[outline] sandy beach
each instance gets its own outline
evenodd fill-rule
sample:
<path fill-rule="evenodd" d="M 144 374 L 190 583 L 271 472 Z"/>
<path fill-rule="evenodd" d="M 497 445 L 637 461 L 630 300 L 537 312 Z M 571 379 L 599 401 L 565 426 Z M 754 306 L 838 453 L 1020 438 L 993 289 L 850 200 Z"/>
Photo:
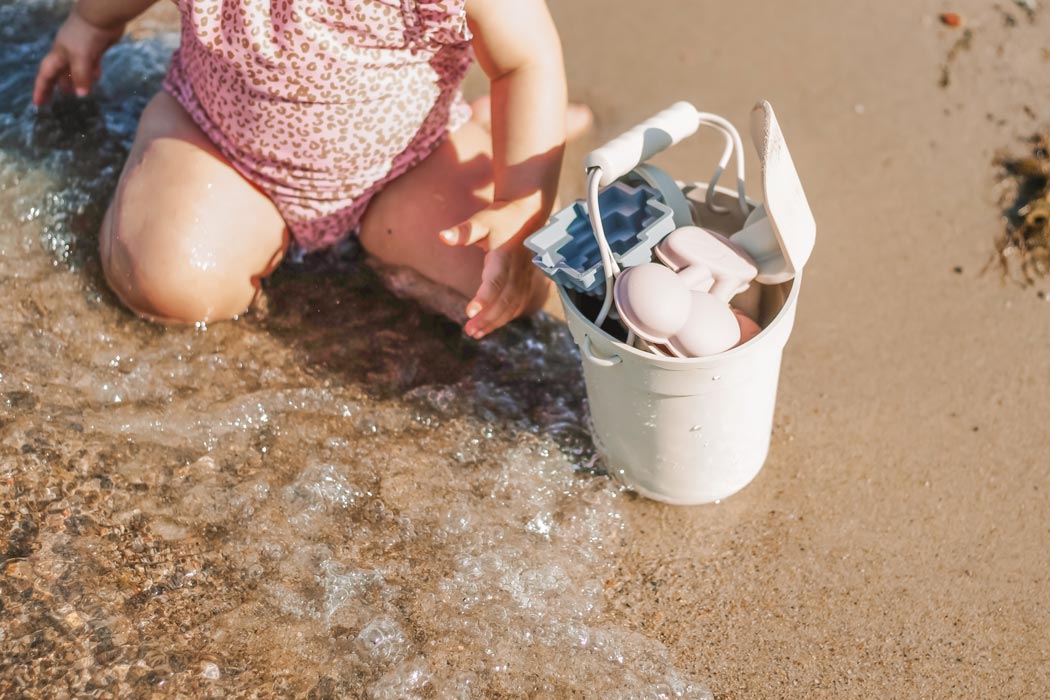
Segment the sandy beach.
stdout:
<path fill-rule="evenodd" d="M 993 239 L 1002 228 L 992 160 L 1000 148 L 1024 153 L 1024 140 L 1050 121 L 1050 77 L 1045 15 L 1032 22 L 1012 3 L 891 3 L 875 7 L 845 3 L 655 3 L 641 22 L 596 1 L 555 4 L 567 51 L 573 95 L 595 107 L 602 137 L 613 135 L 656 107 L 682 97 L 742 124 L 756 96 L 770 100 L 777 111 L 818 222 L 818 243 L 806 273 L 796 329 L 785 353 L 772 455 L 761 475 L 743 491 L 717 507 L 672 509 L 639 501 L 629 514 L 629 552 L 623 559 L 618 602 L 640 628 L 652 630 L 711 679 L 716 690 L 732 698 L 1039 697 L 1050 690 L 1050 581 L 1050 433 L 1047 429 L 1050 307 L 1034 290 L 1001 284 L 997 271 L 980 274 L 994 252 Z M 949 86 L 939 87 L 942 65 L 963 30 L 942 26 L 937 16 L 948 9 L 962 14 L 973 33 L 972 48 L 952 61 Z M 689 142 L 659 160 L 676 174 L 702 176 L 711 155 Z M 1001 10 L 1018 20 L 1010 27 Z"/>
<path fill-rule="evenodd" d="M 568 617 L 617 637 L 629 652 L 615 673 L 677 674 L 704 684 L 718 699 L 1037 698 L 1050 694 L 1050 306 L 1040 289 L 1003 280 L 991 261 L 1004 226 L 995 155 L 1027 152 L 1026 138 L 1050 126 L 1050 8 L 1029 14 L 1013 2 L 810 3 L 552 0 L 565 50 L 571 97 L 593 108 L 597 129 L 567 152 L 562 196 L 581 196 L 585 152 L 679 99 L 744 125 L 757 98 L 774 106 L 818 223 L 817 245 L 806 271 L 795 329 L 785 352 L 770 457 L 755 482 L 717 506 L 674 508 L 604 488 L 605 477 L 574 477 L 571 440 L 548 437 L 579 407 L 581 387 L 570 343 L 554 329 L 516 330 L 477 351 L 444 324 L 362 282 L 327 273 L 317 289 L 303 272 L 283 272 L 269 289 L 269 317 L 195 331 L 155 331 L 123 312 L 103 289 L 90 245 L 74 246 L 72 272 L 52 264 L 38 218 L 18 219 L 21 204 L 4 194 L 8 226 L 0 231 L 2 291 L 0 433 L 5 552 L 0 677 L 4 697 L 71 697 L 47 688 L 102 688 L 116 698 L 122 681 L 140 697 L 449 697 L 458 677 L 434 669 L 461 665 L 484 691 L 456 697 L 607 697 L 599 661 L 579 661 L 581 677 L 543 674 L 563 655 L 555 632 L 543 644 L 518 631 Z M 319 577 L 294 588 L 296 559 L 260 539 L 245 554 L 229 549 L 232 535 L 263 538 L 265 529 L 325 532 L 312 557 L 383 574 L 391 588 L 361 598 L 406 629 L 404 642 L 429 663 L 433 684 L 381 694 L 359 690 L 382 675 L 361 660 L 338 669 L 365 623 L 342 608 L 307 614 Z M 442 621 L 465 615 L 439 582 L 484 544 L 507 562 L 517 557 L 560 566 L 544 618 L 477 608 L 486 637 Z M 344 516 L 319 508 L 316 521 L 293 520 L 291 501 L 273 507 L 260 495 L 253 526 L 245 504 L 265 480 L 274 499 L 302 482 L 303 465 L 341 452 L 356 455 L 343 475 L 359 490 L 342 504 L 383 502 Z M 681 144 L 655 161 L 682 180 L 706 179 L 720 143 L 709 134 Z M 510 629 L 501 653 L 529 669 L 514 685 L 466 664 L 472 638 L 500 644 L 500 624 Z M 564 513 L 565 538 L 531 547 L 511 531 L 538 512 Z M 148 593 L 191 559 L 202 572 L 198 592 Z M 441 509 L 454 502 L 488 540 L 459 545 Z M 132 550 L 135 540 L 155 554 L 101 574 L 109 546 Z M 10 192 L 59 175 L 53 163 L 3 180 Z M 125 641 L 102 649 L 89 632 L 91 611 Z M 77 580 L 115 581 L 122 581 L 88 607 Z M 563 394 L 528 383 L 528 370 L 566 377 Z M 127 391 L 122 405 L 96 386 L 109 372 Z M 51 501 L 94 513 L 76 526 Z M 122 355 L 153 364 L 143 376 L 119 363 Z M 270 413 L 273 428 L 250 422 L 256 402 Z M 545 364 L 528 364 L 528 343 L 543 343 Z M 573 510 L 579 496 L 596 499 L 593 512 Z M 354 357 L 376 342 L 382 350 L 366 363 Z M 942 24 L 945 10 L 961 14 L 963 27 Z M 407 369 L 397 348 L 418 344 Z M 171 11 L 162 8 L 152 21 L 170 28 Z M 74 684 L 101 669 L 97 686 Z M 291 401 L 306 414 L 279 413 Z M 266 569 L 257 587 L 246 572 Z M 485 86 L 475 72 L 468 93 Z"/>

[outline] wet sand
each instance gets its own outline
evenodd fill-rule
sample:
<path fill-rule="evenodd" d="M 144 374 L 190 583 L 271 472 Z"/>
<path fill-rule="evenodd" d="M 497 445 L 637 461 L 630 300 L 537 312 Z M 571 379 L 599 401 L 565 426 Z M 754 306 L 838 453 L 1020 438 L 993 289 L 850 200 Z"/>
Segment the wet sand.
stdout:
<path fill-rule="evenodd" d="M 749 487 L 719 505 L 676 509 L 601 488 L 603 478 L 564 475 L 588 456 L 566 414 L 578 410 L 579 381 L 565 360 L 566 338 L 547 328 L 520 330 L 477 351 L 451 329 L 357 280 L 326 274 L 319 288 L 302 272 L 283 273 L 270 289 L 272 308 L 262 321 L 213 327 L 203 334 L 143 329 L 100 290 L 89 246 L 75 254 L 80 273 L 58 271 L 33 243 L 6 240 L 5 296 L 17 302 L 1 317 L 7 358 L 54 357 L 52 366 L 1 374 L 0 450 L 4 463 L 6 666 L 0 681 L 48 698 L 44 681 L 86 675 L 152 693 L 353 697 L 380 672 L 356 659 L 346 672 L 330 669 L 373 627 L 336 605 L 337 625 L 318 630 L 310 590 L 354 575 L 332 564 L 338 551 L 361 571 L 384 570 L 419 598 L 384 589 L 362 602 L 396 619 L 409 635 L 394 646 L 426 650 L 431 663 L 472 664 L 462 644 L 505 637 L 504 658 L 530 665 L 531 681 L 503 685 L 472 665 L 461 670 L 500 697 L 606 697 L 599 657 L 571 657 L 587 673 L 534 679 L 558 663 L 558 631 L 546 647 L 518 633 L 554 622 L 479 606 L 482 635 L 452 625 L 458 610 L 435 582 L 476 546 L 489 546 L 504 563 L 518 556 L 561 565 L 548 589 L 579 596 L 548 607 L 549 616 L 576 616 L 627 648 L 627 667 L 700 680 L 719 698 L 1035 698 L 1050 692 L 1050 571 L 1049 304 L 1034 293 L 981 274 L 1002 228 L 992 163 L 996 149 L 1024 150 L 1022 139 L 1050 123 L 1049 17 L 1002 5 L 1018 22 L 1008 27 L 998 10 L 972 0 L 949 9 L 926 1 L 873 8 L 828 0 L 789 7 L 751 0 L 718 4 L 671 0 L 645 4 L 565 0 L 551 3 L 565 43 L 572 97 L 593 106 L 598 133 L 569 152 L 563 194 L 579 196 L 584 151 L 681 98 L 744 125 L 754 100 L 768 98 L 776 109 L 817 219 L 819 240 L 806 274 L 795 331 L 785 353 L 772 449 L 766 467 Z M 311 459 L 332 460 L 348 449 L 382 488 L 383 499 L 346 518 L 362 539 L 340 540 L 331 496 Z M 271 480 L 279 505 L 258 500 L 258 524 L 280 530 L 295 507 L 312 514 L 325 539 L 302 544 L 305 554 L 279 559 L 238 509 Z M 689 141 L 656 161 L 681 178 L 705 178 L 717 143 L 711 138 Z M 519 538 L 515 522 L 536 510 L 557 512 L 567 532 L 556 546 Z M 450 546 L 460 532 L 431 522 L 442 499 L 462 505 L 484 542 Z M 530 370 L 566 379 L 568 399 L 508 369 L 537 338 L 548 347 Z M 973 31 L 972 47 L 953 59 L 948 87 L 939 87 L 943 62 L 962 30 L 940 26 L 937 12 L 960 11 Z M 104 580 L 95 608 L 70 604 L 77 578 L 92 580 L 110 559 L 128 564 Z M 250 573 L 269 556 L 284 608 L 275 613 Z M 540 486 L 547 480 L 594 506 L 587 514 Z M 470 469 L 465 490 L 456 492 L 440 477 L 464 462 Z M 173 572 L 204 571 L 197 589 L 171 584 Z M 396 361 L 403 342 L 424 344 L 407 368 Z M 255 404 L 273 413 L 273 428 L 251 424 Z M 159 381 L 120 361 L 120 352 L 153 369 Z M 455 674 L 422 694 L 447 698 Z M 540 460 L 547 470 L 521 475 L 512 466 Z M 364 365 L 354 354 L 377 344 L 380 355 Z M 88 385 L 108 372 L 119 382 L 113 389 Z M 324 558 L 316 582 L 295 578 Z M 368 500 L 344 483 L 336 498 Z M 359 299 L 334 308 L 331 290 Z M 230 532 L 248 542 L 245 551 L 229 549 Z M 129 405 L 112 407 L 118 385 Z M 397 318 L 400 330 L 373 336 Z M 600 574 L 601 594 L 586 588 Z"/>

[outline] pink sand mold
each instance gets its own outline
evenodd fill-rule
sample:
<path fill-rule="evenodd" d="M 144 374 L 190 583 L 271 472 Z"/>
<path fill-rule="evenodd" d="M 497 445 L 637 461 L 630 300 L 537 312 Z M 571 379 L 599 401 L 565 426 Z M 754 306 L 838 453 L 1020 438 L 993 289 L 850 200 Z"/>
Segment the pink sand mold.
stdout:
<path fill-rule="evenodd" d="M 557 284 L 586 293 L 600 295 L 605 293 L 605 281 L 600 252 L 591 224 L 586 203 L 580 199 L 568 207 L 554 214 L 547 225 L 529 237 L 524 245 L 535 253 L 534 263 Z M 661 201 L 657 192 L 647 185 L 633 186 L 617 181 L 601 191 L 599 198 L 602 225 L 615 261 L 624 268 L 650 262 L 652 258 L 652 248 L 674 230 L 674 212 Z"/>
<path fill-rule="evenodd" d="M 699 284 L 690 284 L 690 288 L 711 293 L 727 303 L 738 294 L 746 290 L 757 273 L 757 267 L 745 250 L 717 232 L 695 226 L 677 228 L 656 247 L 655 252 L 658 259 L 684 279 L 697 279 Z"/>
<path fill-rule="evenodd" d="M 746 290 L 758 270 L 749 256 L 720 235 L 695 226 L 678 228 L 657 247 L 656 256 L 667 265 L 648 263 L 622 271 L 614 286 L 614 301 L 621 320 L 627 328 L 647 342 L 666 347 L 672 355 L 680 357 L 702 357 L 720 353 L 738 344 L 745 329 L 728 303 L 737 294 Z M 749 335 L 753 329 L 747 325 Z"/>

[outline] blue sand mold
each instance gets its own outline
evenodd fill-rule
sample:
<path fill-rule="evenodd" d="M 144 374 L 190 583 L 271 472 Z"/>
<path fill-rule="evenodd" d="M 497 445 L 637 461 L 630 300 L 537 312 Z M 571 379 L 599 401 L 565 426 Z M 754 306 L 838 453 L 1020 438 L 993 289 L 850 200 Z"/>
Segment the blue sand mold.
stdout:
<path fill-rule="evenodd" d="M 591 226 L 585 200 L 577 201 L 553 215 L 549 223 L 526 240 L 525 246 L 536 254 L 534 262 L 547 276 L 560 285 L 586 293 L 603 295 L 605 286 L 600 254 Z M 652 248 L 674 230 L 673 213 L 659 198 L 657 192 L 646 185 L 630 186 L 618 181 L 599 192 L 599 207 L 607 240 L 617 263 L 624 268 L 650 262 L 652 258 Z"/>

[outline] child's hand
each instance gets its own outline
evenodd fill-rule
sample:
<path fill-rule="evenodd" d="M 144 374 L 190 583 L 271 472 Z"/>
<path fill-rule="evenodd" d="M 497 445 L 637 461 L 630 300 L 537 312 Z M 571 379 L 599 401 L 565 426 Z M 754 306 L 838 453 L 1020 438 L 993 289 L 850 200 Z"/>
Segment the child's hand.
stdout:
<path fill-rule="evenodd" d="M 442 241 L 449 245 L 479 245 L 487 250 L 484 262 L 481 285 L 474 297 L 466 306 L 466 315 L 470 319 L 464 327 L 465 332 L 472 337 L 479 339 L 542 303 L 547 284 L 546 279 L 532 263 L 533 254 L 524 247 L 523 241 L 546 217 L 533 197 L 509 202 L 496 202 L 461 224 L 440 234 Z"/>
<path fill-rule="evenodd" d="M 124 33 L 125 23 L 120 23 L 110 27 L 100 27 L 88 21 L 74 7 L 66 21 L 59 30 L 51 50 L 42 60 L 35 83 L 33 101 L 39 107 L 49 99 L 56 83 L 66 92 L 73 92 L 80 97 L 86 96 L 99 76 L 101 58 L 105 51 L 118 41 Z"/>

